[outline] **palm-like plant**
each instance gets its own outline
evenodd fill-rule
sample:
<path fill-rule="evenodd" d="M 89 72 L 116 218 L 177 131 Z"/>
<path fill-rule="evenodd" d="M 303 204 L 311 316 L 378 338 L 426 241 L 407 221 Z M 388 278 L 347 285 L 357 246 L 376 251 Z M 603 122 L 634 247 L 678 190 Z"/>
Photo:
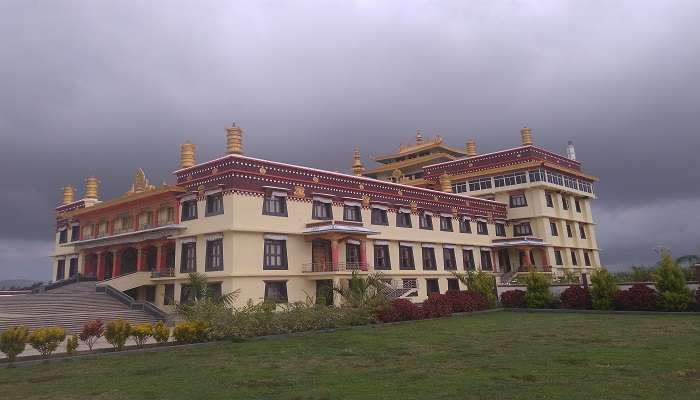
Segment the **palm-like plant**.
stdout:
<path fill-rule="evenodd" d="M 333 291 L 339 294 L 343 299 L 343 304 L 345 307 L 358 308 L 375 308 L 385 304 L 388 300 L 381 290 L 385 285 L 382 280 L 380 274 L 371 274 L 365 277 L 361 276 L 357 271 L 353 271 L 351 278 L 348 282 L 347 286 L 341 286 L 333 287 Z"/>
<path fill-rule="evenodd" d="M 239 294 L 239 290 L 220 295 L 214 294 L 208 285 L 207 278 L 205 274 L 194 272 L 188 274 L 188 279 L 186 284 L 189 288 L 188 301 L 176 305 L 176 312 L 187 319 L 200 319 L 205 320 L 204 315 L 210 316 L 224 309 L 231 310 Z"/>

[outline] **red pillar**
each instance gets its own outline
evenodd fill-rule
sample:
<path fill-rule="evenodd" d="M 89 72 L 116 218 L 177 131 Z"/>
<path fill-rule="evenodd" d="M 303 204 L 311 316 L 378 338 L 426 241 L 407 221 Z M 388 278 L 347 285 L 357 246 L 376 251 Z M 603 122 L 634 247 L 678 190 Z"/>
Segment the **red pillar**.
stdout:
<path fill-rule="evenodd" d="M 100 281 L 104 280 L 105 270 L 105 256 L 104 252 L 98 252 L 97 255 L 97 280 Z"/>
<path fill-rule="evenodd" d="M 162 244 L 157 244 L 156 247 L 157 251 L 156 260 L 156 269 L 158 272 L 162 272 L 164 268 L 164 263 L 163 256 L 164 252 L 163 249 L 164 245 Z"/>
<path fill-rule="evenodd" d="M 144 247 L 138 247 L 137 250 L 137 270 L 138 272 L 145 271 L 145 262 L 144 251 Z"/>
<path fill-rule="evenodd" d="M 113 278 L 114 278 L 118 277 L 121 273 L 121 252 L 118 250 L 114 250 L 113 253 L 112 277 Z"/>
<path fill-rule="evenodd" d="M 359 246 L 360 250 L 360 269 L 363 271 L 367 271 L 368 269 L 367 257 L 366 250 L 366 240 L 362 239 Z"/>
<path fill-rule="evenodd" d="M 543 247 L 541 248 L 543 257 L 543 262 L 545 267 L 549 267 L 550 266 L 548 257 L 548 253 L 547 248 Z"/>
<path fill-rule="evenodd" d="M 333 271 L 337 271 L 338 269 L 339 253 L 339 243 L 338 239 L 332 239 L 331 242 L 331 270 Z"/>

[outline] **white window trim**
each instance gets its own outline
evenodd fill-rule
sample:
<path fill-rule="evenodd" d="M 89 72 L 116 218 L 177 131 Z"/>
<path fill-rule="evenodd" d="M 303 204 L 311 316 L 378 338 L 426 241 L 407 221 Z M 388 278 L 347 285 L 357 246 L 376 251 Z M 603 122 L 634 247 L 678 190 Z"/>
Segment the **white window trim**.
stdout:
<path fill-rule="evenodd" d="M 271 196 L 276 197 L 288 197 L 288 193 L 286 192 L 276 191 L 272 191 L 271 194 Z"/>
<path fill-rule="evenodd" d="M 214 241 L 216 240 L 223 239 L 223 233 L 219 233 L 215 234 L 211 234 L 206 236 L 206 241 Z"/>
<path fill-rule="evenodd" d="M 352 239 L 347 239 L 346 242 L 348 244 L 359 245 L 360 243 L 360 241 Z"/>
<path fill-rule="evenodd" d="M 380 246 L 388 246 L 389 244 L 389 242 L 388 241 L 374 240 L 373 243 L 373 245 Z"/>
<path fill-rule="evenodd" d="M 421 247 L 426 248 L 433 248 L 433 249 L 437 247 L 436 244 L 430 243 L 421 243 Z"/>
<path fill-rule="evenodd" d="M 344 205 L 346 206 L 355 207 L 360 207 L 363 205 L 359 202 L 353 201 L 344 201 Z"/>
<path fill-rule="evenodd" d="M 415 243 L 411 242 L 399 242 L 400 247 L 401 246 L 410 247 L 414 247 L 415 245 Z"/>
<path fill-rule="evenodd" d="M 265 234 L 263 239 L 270 240 L 287 241 L 289 236 L 285 235 L 269 234 Z"/>
<path fill-rule="evenodd" d="M 187 237 L 189 238 L 184 238 L 180 239 L 180 243 L 183 244 L 191 243 L 195 243 L 197 242 L 197 238 L 195 237 Z"/>
<path fill-rule="evenodd" d="M 333 200 L 331 198 L 319 196 L 313 196 L 313 201 L 315 201 L 327 204 L 332 204 Z"/>
<path fill-rule="evenodd" d="M 376 209 L 382 210 L 384 211 L 388 211 L 389 207 L 383 205 L 375 204 L 371 204 L 370 207 Z"/>

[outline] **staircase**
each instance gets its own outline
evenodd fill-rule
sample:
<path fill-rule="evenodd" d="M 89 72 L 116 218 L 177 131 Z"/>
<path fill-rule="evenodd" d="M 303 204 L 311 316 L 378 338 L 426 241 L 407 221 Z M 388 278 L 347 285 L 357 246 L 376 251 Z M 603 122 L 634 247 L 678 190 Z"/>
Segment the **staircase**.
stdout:
<path fill-rule="evenodd" d="M 158 319 L 142 309 L 133 309 L 104 292 L 97 292 L 95 282 L 78 282 L 37 293 L 0 297 L 0 331 L 10 327 L 20 325 L 27 326 L 30 330 L 40 327 L 59 326 L 65 328 L 67 333 L 75 333 L 80 331 L 85 323 L 90 320 L 99 319 L 105 323 L 117 319 L 123 319 L 133 324 L 140 323 L 155 323 Z"/>
<path fill-rule="evenodd" d="M 401 280 L 393 280 L 390 282 L 383 282 L 384 284 L 379 290 L 387 299 L 392 300 L 396 299 L 409 297 L 415 293 L 417 295 L 417 287 Z"/>

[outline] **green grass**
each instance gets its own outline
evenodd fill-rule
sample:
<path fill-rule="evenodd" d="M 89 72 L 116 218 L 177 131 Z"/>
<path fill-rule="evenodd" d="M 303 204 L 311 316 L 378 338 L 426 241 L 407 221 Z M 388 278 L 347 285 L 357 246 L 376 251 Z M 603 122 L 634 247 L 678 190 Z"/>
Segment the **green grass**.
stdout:
<path fill-rule="evenodd" d="M 29 367 L 0 369 L 0 398 L 6 399 L 208 399 L 258 398 L 263 399 L 658 399 L 700 399 L 700 317 L 557 314 L 530 314 L 501 312 L 473 316 L 264 341 L 225 344 L 123 356 L 61 361 Z"/>

